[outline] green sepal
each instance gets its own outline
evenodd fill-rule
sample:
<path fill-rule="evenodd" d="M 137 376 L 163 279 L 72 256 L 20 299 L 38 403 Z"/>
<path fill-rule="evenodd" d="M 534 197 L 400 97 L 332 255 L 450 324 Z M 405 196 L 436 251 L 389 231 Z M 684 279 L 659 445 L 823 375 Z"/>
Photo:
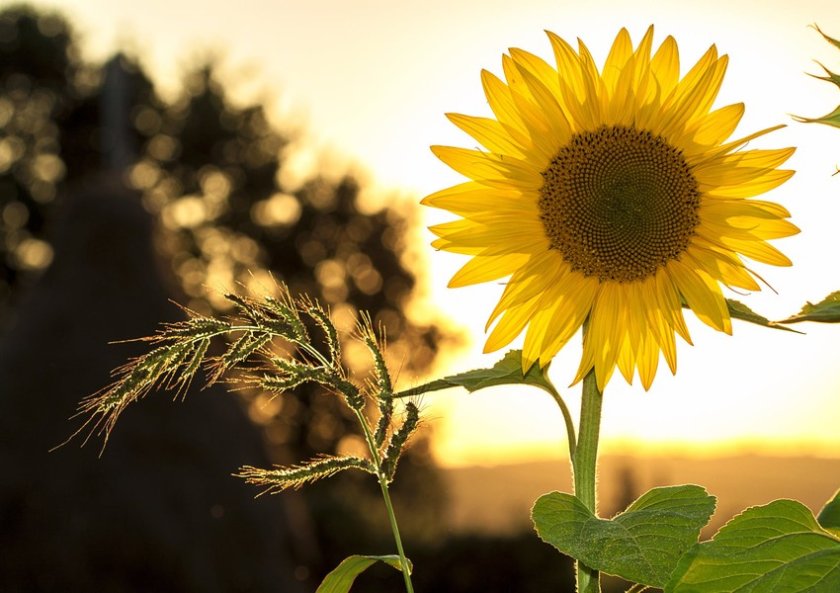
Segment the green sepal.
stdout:
<path fill-rule="evenodd" d="M 325 576 L 315 593 L 347 593 L 352 586 L 357 576 L 376 562 L 382 562 L 400 571 L 402 570 L 399 556 L 395 555 L 354 555 L 346 558 L 332 571 Z M 413 570 L 409 560 L 409 569 L 409 573 Z"/>
<path fill-rule="evenodd" d="M 809 76 L 832 83 L 839 87 L 840 87 L 840 74 L 834 73 L 821 63 L 817 62 L 818 65 L 823 68 L 827 76 L 820 76 L 812 74 L 809 74 Z"/>
<path fill-rule="evenodd" d="M 834 291 L 817 304 L 813 304 L 808 302 L 804 305 L 799 313 L 777 323 L 794 323 L 808 321 L 827 323 L 836 323 L 840 322 L 840 291 Z"/>
<path fill-rule="evenodd" d="M 840 40 L 835 39 L 827 35 L 815 24 L 813 26 L 816 31 L 822 35 L 824 39 L 839 49 L 840 49 Z"/>
<path fill-rule="evenodd" d="M 836 127 L 840 127 L 840 105 L 835 110 L 821 117 L 813 118 L 808 118 L 800 116 L 794 116 L 795 120 L 801 123 L 819 123 Z M 830 81 L 834 82 L 833 77 Z M 834 77 L 833 73 L 829 73 Z"/>
<path fill-rule="evenodd" d="M 810 118 L 798 116 L 793 116 L 796 121 L 804 123 L 818 123 L 836 127 L 840 127 L 840 105 L 834 111 L 821 117 L 815 118 Z M 833 72 L 821 64 L 820 65 L 828 76 L 819 76 L 811 75 L 817 78 L 830 82 L 840 88 L 840 75 Z M 821 34 L 824 39 L 839 49 L 840 49 L 840 41 L 827 35 L 816 25 L 813 27 Z"/>
<path fill-rule="evenodd" d="M 727 523 L 712 540 L 698 544 L 685 554 L 665 588 L 665 593 L 837 593 L 840 589 L 840 540 L 821 528 L 808 508 L 798 502 L 790 500 L 778 500 L 765 505 L 748 509 Z"/>
<path fill-rule="evenodd" d="M 695 484 L 651 489 L 611 520 L 598 519 L 576 496 L 555 491 L 540 497 L 533 507 L 532 516 L 538 536 L 565 554 L 580 561 L 588 567 L 635 582 L 657 587 L 664 586 L 683 554 L 697 542 L 701 530 L 708 522 L 715 508 L 715 498 Z"/>

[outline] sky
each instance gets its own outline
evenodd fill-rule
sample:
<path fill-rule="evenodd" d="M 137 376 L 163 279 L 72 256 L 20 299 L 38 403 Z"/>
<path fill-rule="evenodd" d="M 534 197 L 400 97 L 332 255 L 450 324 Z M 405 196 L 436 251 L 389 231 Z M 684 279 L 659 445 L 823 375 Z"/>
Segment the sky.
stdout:
<path fill-rule="evenodd" d="M 311 167 L 351 167 L 367 179 L 369 199 L 398 205 L 463 180 L 430 154 L 430 144 L 473 147 L 476 143 L 445 120 L 444 112 L 490 115 L 478 76 L 483 67 L 500 74 L 502 53 L 517 46 L 550 60 L 551 50 L 543 31 L 548 29 L 571 41 L 580 36 L 601 63 L 618 29 L 625 25 L 636 43 L 650 24 L 655 24 L 655 45 L 671 33 L 679 43 L 683 74 L 713 42 L 731 61 L 716 106 L 744 101 L 747 109 L 735 137 L 783 122 L 787 127 L 751 145 L 757 147 L 798 146 L 787 166 L 798 171 L 790 182 L 762 197 L 785 204 L 802 233 L 775 243 L 795 262 L 792 268 L 755 267 L 775 290 L 752 295 L 732 295 L 773 320 L 782 318 L 840 288 L 840 269 L 835 254 L 840 204 L 840 175 L 832 176 L 840 162 L 840 129 L 794 123 L 789 114 L 816 116 L 830 112 L 840 101 L 839 89 L 805 74 L 821 72 L 814 59 L 840 72 L 840 51 L 825 42 L 810 25 L 817 22 L 828 33 L 840 38 L 835 0 L 821 0 L 589 1 L 428 0 L 414 3 L 367 0 L 239 0 L 233 4 L 190 0 L 41 0 L 33 4 L 61 9 L 81 35 L 84 58 L 101 61 L 119 47 L 138 56 L 165 93 L 175 93 L 180 73 L 209 52 L 220 58 L 224 80 L 235 89 L 234 98 L 264 100 L 278 124 L 300 130 L 289 184 Z M 677 376 L 672 377 L 663 363 L 650 392 L 615 377 L 605 393 L 602 450 L 705 454 L 741 450 L 838 456 L 840 450 L 840 366 L 837 361 L 840 327 L 803 324 L 804 336 L 736 323 L 733 337 L 720 334 L 693 320 L 689 325 L 695 345 L 679 344 Z M 490 463 L 562 456 L 565 439 L 561 417 L 550 397 L 526 388 L 500 388 L 469 395 L 452 390 L 423 398 L 435 435 L 435 451 L 442 464 Z M 500 284 L 457 289 L 446 289 L 447 280 L 467 259 L 430 249 L 431 233 L 417 227 L 411 264 L 424 273 L 424 298 L 411 311 L 415 316 L 446 315 L 469 342 L 460 352 L 443 355 L 437 373 L 450 373 L 492 365 L 503 353 L 482 354 L 485 322 L 503 288 Z M 576 416 L 580 387 L 570 387 L 581 349 L 571 344 L 552 363 L 551 374 Z M 452 218 L 430 210 L 421 222 L 424 226 Z"/>

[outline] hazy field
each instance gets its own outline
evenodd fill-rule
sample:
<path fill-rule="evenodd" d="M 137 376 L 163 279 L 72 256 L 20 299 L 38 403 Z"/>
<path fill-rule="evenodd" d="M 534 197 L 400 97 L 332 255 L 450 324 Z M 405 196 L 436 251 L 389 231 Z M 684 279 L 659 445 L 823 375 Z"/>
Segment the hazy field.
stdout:
<path fill-rule="evenodd" d="M 693 483 L 702 485 L 718 499 L 717 510 L 705 535 L 710 536 L 721 524 L 746 507 L 765 503 L 778 498 L 795 498 L 816 511 L 840 488 L 840 460 L 808 457 L 779 457 L 744 455 L 711 458 L 673 457 L 635 457 L 603 456 L 599 462 L 599 515 L 610 516 L 622 509 L 641 493 L 654 486 Z M 529 508 L 539 495 L 554 490 L 571 492 L 568 463 L 564 460 L 555 462 L 535 462 L 526 464 L 455 468 L 446 471 L 451 499 L 450 523 L 456 530 L 492 533 L 509 533 L 522 528 L 530 528 Z"/>

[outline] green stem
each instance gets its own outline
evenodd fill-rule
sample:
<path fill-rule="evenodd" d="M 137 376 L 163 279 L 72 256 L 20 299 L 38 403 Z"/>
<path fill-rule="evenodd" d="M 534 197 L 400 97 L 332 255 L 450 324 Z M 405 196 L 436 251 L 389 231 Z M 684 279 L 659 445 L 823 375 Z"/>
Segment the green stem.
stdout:
<path fill-rule="evenodd" d="M 387 479 L 382 472 L 379 472 L 379 482 L 389 519 L 397 550 L 399 557 L 407 593 L 413 593 L 413 587 L 410 575 L 410 566 L 404 551 L 398 526 L 389 493 Z"/>
<path fill-rule="evenodd" d="M 583 383 L 578 442 L 573 459 L 575 496 L 596 516 L 596 479 L 597 457 L 600 426 L 602 395 L 598 388 L 594 368 L 585 376 Z M 577 573 L 578 593 L 600 593 L 599 573 L 577 561 Z"/>
<path fill-rule="evenodd" d="M 574 462 L 576 443 L 575 429 L 571 414 L 566 404 L 557 390 L 549 383 L 544 388 L 552 397 L 554 399 L 561 411 L 565 422 L 569 448 L 570 460 Z"/>
<path fill-rule="evenodd" d="M 410 575 L 410 566 L 403 547 L 396 517 L 390 497 L 387 477 L 382 469 L 380 456 L 366 419 L 361 411 L 353 409 L 364 434 L 377 474 L 378 479 L 396 546 L 407 593 L 414 593 Z"/>

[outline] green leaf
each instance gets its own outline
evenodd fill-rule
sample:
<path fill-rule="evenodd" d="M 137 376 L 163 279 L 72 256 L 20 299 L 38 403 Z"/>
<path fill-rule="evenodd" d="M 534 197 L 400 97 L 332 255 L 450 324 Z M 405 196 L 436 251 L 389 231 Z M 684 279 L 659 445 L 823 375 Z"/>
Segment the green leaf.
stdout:
<path fill-rule="evenodd" d="M 726 301 L 729 313 L 732 318 L 741 320 L 766 327 L 799 333 L 799 332 L 790 328 L 780 325 L 776 322 L 771 321 L 767 318 L 753 311 L 747 306 L 740 302 L 732 299 L 726 299 Z"/>
<path fill-rule="evenodd" d="M 833 38 L 827 35 L 815 24 L 813 26 L 815 30 L 821 34 L 826 41 L 827 41 L 839 49 L 840 49 L 840 41 Z"/>
<path fill-rule="evenodd" d="M 697 545 L 683 557 L 665 589 L 665 593 L 837 593 L 840 589 L 840 540 L 820 528 L 809 509 L 800 503 L 792 500 L 778 500 L 765 505 L 748 509 L 725 525 L 712 540 Z"/>
<path fill-rule="evenodd" d="M 838 127 L 840 127 L 840 105 L 835 110 L 821 117 L 815 118 L 810 118 L 798 116 L 793 116 L 796 121 L 803 123 L 818 123 Z"/>
<path fill-rule="evenodd" d="M 708 522 L 715 508 L 715 499 L 699 486 L 684 485 L 652 489 L 630 505 L 627 510 L 610 520 L 596 518 L 579 499 L 569 494 L 554 492 L 544 495 L 537 500 L 532 511 L 532 516 L 537 532 L 542 539 L 564 553 L 599 571 L 619 576 L 631 581 L 657 587 L 664 585 L 683 554 L 697 542 L 702 527 Z"/>
<path fill-rule="evenodd" d="M 836 323 L 840 322 L 840 291 L 835 291 L 830 294 L 821 301 L 815 305 L 809 302 L 804 305 L 799 313 L 777 323 L 794 323 L 806 321 L 829 323 Z"/>
<path fill-rule="evenodd" d="M 819 524 L 825 529 L 840 537 L 840 490 L 838 490 L 832 499 L 826 503 L 817 518 Z"/>
<path fill-rule="evenodd" d="M 828 76 L 821 76 L 810 74 L 809 75 L 815 78 L 833 83 L 840 88 L 840 74 L 835 73 L 829 70 L 829 69 L 819 62 L 816 63 L 822 68 Z M 803 118 L 796 118 L 801 120 Z"/>
<path fill-rule="evenodd" d="M 836 127 L 840 127 L 840 105 L 834 111 L 821 117 L 815 118 L 811 118 L 796 116 L 792 116 L 796 121 L 804 123 L 818 123 Z M 839 87 L 840 87 L 840 75 L 832 72 L 827 68 L 821 64 L 819 64 L 827 74 L 825 77 L 812 75 L 819 79 L 827 81 Z M 827 41 L 839 49 L 840 49 L 840 41 L 825 34 L 818 26 L 814 25 L 814 27 L 823 37 Z"/>
<path fill-rule="evenodd" d="M 399 571 L 402 571 L 399 555 L 382 555 L 378 556 L 366 555 L 354 555 L 344 559 L 337 567 L 326 576 L 317 589 L 315 593 L 347 593 L 352 586 L 357 576 L 378 561 L 384 562 Z M 409 573 L 412 569 L 409 561 Z"/>
<path fill-rule="evenodd" d="M 537 364 L 532 365 L 526 374 L 522 372 L 522 365 L 521 350 L 511 350 L 506 353 L 503 359 L 496 363 L 492 368 L 478 369 L 446 377 L 397 393 L 394 397 L 405 397 L 453 387 L 462 387 L 471 392 L 493 386 L 509 384 L 526 384 L 539 387 L 551 393 L 553 389 L 545 373 L 548 367 L 542 368 Z"/>

